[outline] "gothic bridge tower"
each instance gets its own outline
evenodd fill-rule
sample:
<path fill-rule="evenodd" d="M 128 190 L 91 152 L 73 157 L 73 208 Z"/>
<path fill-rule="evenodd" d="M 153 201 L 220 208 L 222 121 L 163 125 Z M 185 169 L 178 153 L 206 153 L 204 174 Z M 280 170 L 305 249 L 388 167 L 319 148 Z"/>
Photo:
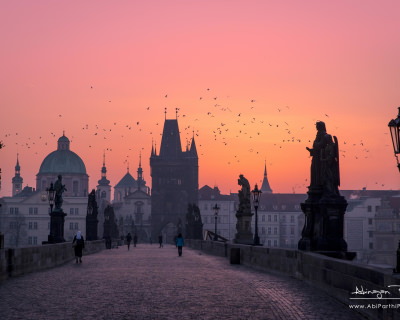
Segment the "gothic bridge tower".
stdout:
<path fill-rule="evenodd" d="M 190 148 L 188 144 L 186 150 L 182 152 L 179 128 L 177 119 L 165 119 L 160 150 L 158 155 L 156 147 L 152 146 L 150 162 L 152 182 L 151 203 L 152 238 L 156 239 L 161 233 L 166 241 L 171 242 L 176 234 L 181 232 L 185 237 L 185 219 L 189 204 L 198 204 L 198 158 L 194 136 L 191 141 Z"/>

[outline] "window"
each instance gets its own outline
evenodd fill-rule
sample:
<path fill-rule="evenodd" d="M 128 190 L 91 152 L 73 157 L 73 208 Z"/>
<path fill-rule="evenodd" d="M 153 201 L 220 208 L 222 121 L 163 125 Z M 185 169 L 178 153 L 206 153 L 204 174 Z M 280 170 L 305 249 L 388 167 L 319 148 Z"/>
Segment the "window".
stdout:
<path fill-rule="evenodd" d="M 278 206 L 277 205 L 273 205 L 273 209 L 276 210 L 278 209 Z"/>
<path fill-rule="evenodd" d="M 269 235 L 270 233 L 271 235 L 271 227 L 268 227 L 267 231 Z"/>
<path fill-rule="evenodd" d="M 70 208 L 70 215 L 73 215 L 74 213 L 74 208 Z"/>
<path fill-rule="evenodd" d="M 292 225 L 290 229 L 290 234 L 293 235 L 294 235 L 295 229 Z"/>
<path fill-rule="evenodd" d="M 368 234 L 371 239 L 373 236 L 373 231 L 368 231 Z"/>
<path fill-rule="evenodd" d="M 279 234 L 277 232 L 277 227 L 274 227 L 274 235 L 275 235 Z"/>
<path fill-rule="evenodd" d="M 283 211 L 284 210 L 286 209 L 286 205 L 282 205 L 281 207 Z"/>
<path fill-rule="evenodd" d="M 278 220 L 278 216 L 276 215 L 274 215 L 274 222 L 277 222 Z"/>
<path fill-rule="evenodd" d="M 286 217 L 284 214 L 281 218 L 282 223 L 283 222 L 286 222 Z"/>
<path fill-rule="evenodd" d="M 79 215 L 79 208 L 76 208 L 74 209 L 75 215 Z"/>
<path fill-rule="evenodd" d="M 69 230 L 73 230 L 73 226 L 74 226 L 73 222 L 70 222 L 69 226 Z"/>
<path fill-rule="evenodd" d="M 369 243 L 369 249 L 373 249 L 373 243 L 371 243 L 373 242 Z"/>
<path fill-rule="evenodd" d="M 9 225 L 9 228 L 12 229 L 16 229 L 16 222 L 15 221 L 11 221 Z"/>
<path fill-rule="evenodd" d="M 106 192 L 104 191 L 101 192 L 101 197 L 102 199 L 106 198 Z"/>
<path fill-rule="evenodd" d="M 262 227 L 261 230 L 261 234 L 263 234 L 264 236 L 265 232 L 265 227 Z"/>
<path fill-rule="evenodd" d="M 38 228 L 38 224 L 39 223 L 35 222 L 33 224 L 33 229 L 37 230 Z"/>
<path fill-rule="evenodd" d="M 290 220 L 291 223 L 294 223 L 295 222 L 294 215 L 291 215 Z"/>
<path fill-rule="evenodd" d="M 367 208 L 367 210 L 368 212 L 372 212 L 372 206 L 369 205 Z"/>
<path fill-rule="evenodd" d="M 268 222 L 271 222 L 271 215 L 268 215 Z"/>
<path fill-rule="evenodd" d="M 79 229 L 79 224 L 77 222 L 74 224 L 75 230 L 77 230 Z"/>
<path fill-rule="evenodd" d="M 262 222 L 265 222 L 265 215 L 262 215 Z"/>
<path fill-rule="evenodd" d="M 33 213 L 33 209 L 31 206 L 29 209 L 29 215 L 32 215 Z"/>
<path fill-rule="evenodd" d="M 32 230 L 31 229 L 33 228 L 33 224 L 34 223 L 30 222 L 28 224 L 28 229 Z"/>
<path fill-rule="evenodd" d="M 274 247 L 277 247 L 277 240 L 274 240 Z"/>
<path fill-rule="evenodd" d="M 33 212 L 36 216 L 38 213 L 38 208 L 36 207 L 32 208 L 34 209 Z"/>
<path fill-rule="evenodd" d="M 373 219 L 371 218 L 368 219 L 368 224 L 371 225 L 373 224 Z"/>
<path fill-rule="evenodd" d="M 271 240 L 267 240 L 267 246 L 270 247 L 271 245 Z"/>

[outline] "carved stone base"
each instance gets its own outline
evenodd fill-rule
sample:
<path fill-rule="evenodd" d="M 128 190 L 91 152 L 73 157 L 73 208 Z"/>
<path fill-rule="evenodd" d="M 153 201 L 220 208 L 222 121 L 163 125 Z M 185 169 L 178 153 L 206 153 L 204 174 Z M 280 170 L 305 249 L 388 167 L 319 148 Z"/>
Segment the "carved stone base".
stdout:
<path fill-rule="evenodd" d="M 234 242 L 236 243 L 245 244 L 253 244 L 254 240 L 253 238 L 253 234 L 251 230 L 251 227 L 252 213 L 245 214 L 237 213 L 236 215 L 237 219 L 237 223 L 236 226 L 237 232 L 235 236 Z"/>
<path fill-rule="evenodd" d="M 302 233 L 302 237 L 298 244 L 298 250 L 328 252 L 347 252 L 347 244 L 343 238 L 344 216 L 347 205 L 347 201 L 341 196 L 329 198 L 321 198 L 318 202 L 313 199 L 309 199 L 300 205 L 305 215 L 305 224 Z"/>

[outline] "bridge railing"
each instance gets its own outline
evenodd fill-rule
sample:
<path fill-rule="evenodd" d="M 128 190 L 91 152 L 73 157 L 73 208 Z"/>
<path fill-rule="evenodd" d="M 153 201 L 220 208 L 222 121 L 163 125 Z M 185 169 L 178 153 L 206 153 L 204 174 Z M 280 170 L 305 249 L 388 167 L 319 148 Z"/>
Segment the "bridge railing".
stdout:
<path fill-rule="evenodd" d="M 261 270 L 276 272 L 300 279 L 324 291 L 328 294 L 348 305 L 364 304 L 368 307 L 356 310 L 371 319 L 385 319 L 400 320 L 400 275 L 393 274 L 392 270 L 373 267 L 346 260 L 337 259 L 311 252 L 277 248 L 269 248 L 261 246 L 242 245 L 233 243 L 224 243 L 216 241 L 194 240 L 187 239 L 184 243 L 189 247 L 210 254 L 225 257 L 233 263 L 238 263 Z M 374 296 L 376 300 L 360 300 L 362 298 Z M 382 293 L 380 300 L 378 297 L 380 292 Z"/>
<path fill-rule="evenodd" d="M 63 242 L 65 243 L 51 244 L 20 248 L 12 248 L 0 249 L 0 282 L 8 278 L 57 266 L 65 263 L 74 259 L 74 252 L 71 242 Z M 84 255 L 95 253 L 105 249 L 104 240 L 98 240 L 96 241 L 86 241 L 85 244 Z"/>

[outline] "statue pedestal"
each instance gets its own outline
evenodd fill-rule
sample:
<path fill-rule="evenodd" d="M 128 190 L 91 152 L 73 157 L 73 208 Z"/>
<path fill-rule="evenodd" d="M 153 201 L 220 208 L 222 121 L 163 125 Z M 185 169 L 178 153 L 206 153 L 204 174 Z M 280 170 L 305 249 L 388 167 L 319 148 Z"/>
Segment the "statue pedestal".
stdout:
<path fill-rule="evenodd" d="M 96 216 L 92 215 L 87 215 L 86 218 L 86 240 L 91 241 L 96 240 L 98 239 L 97 230 L 98 221 Z"/>
<path fill-rule="evenodd" d="M 247 213 L 247 214 L 236 212 L 237 222 L 236 226 L 237 232 L 234 241 L 235 243 L 246 244 L 253 244 L 254 241 L 253 236 L 251 229 L 251 227 L 252 213 Z"/>
<path fill-rule="evenodd" d="M 65 242 L 64 235 L 64 225 L 66 213 L 64 213 L 62 209 L 57 209 L 50 213 L 50 234 L 48 237 L 48 242 L 51 243 L 58 243 Z"/>
<path fill-rule="evenodd" d="M 302 210 L 305 215 L 305 223 L 302 233 L 302 237 L 298 244 L 298 249 L 305 251 L 312 251 L 323 254 L 328 256 L 351 260 L 355 255 L 347 251 L 347 244 L 343 237 L 344 221 L 344 216 L 348 203 L 342 196 L 326 197 L 318 197 L 313 193 L 301 206 Z"/>

